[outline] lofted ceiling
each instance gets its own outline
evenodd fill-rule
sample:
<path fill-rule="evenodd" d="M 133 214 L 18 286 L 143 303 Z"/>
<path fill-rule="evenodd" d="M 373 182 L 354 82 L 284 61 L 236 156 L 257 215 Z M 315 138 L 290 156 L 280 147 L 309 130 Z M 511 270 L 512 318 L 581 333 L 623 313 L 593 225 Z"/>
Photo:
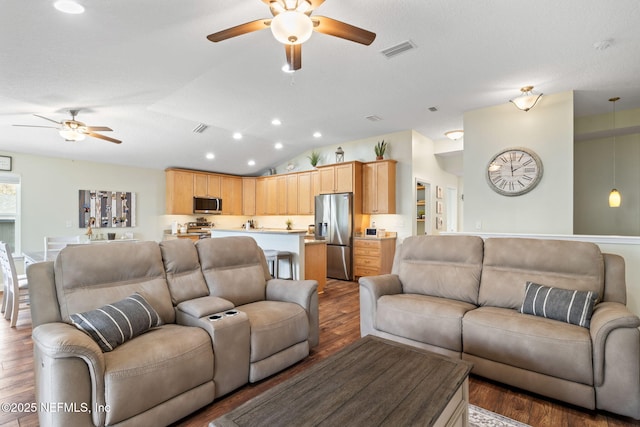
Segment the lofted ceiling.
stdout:
<path fill-rule="evenodd" d="M 292 74 L 283 73 L 284 50 L 267 29 L 213 44 L 205 38 L 209 34 L 242 23 L 271 16 L 262 0 L 77 0 L 87 8 L 83 15 L 68 15 L 54 9 L 52 0 L 5 0 L 0 20 L 0 150 L 161 169 L 173 166 L 255 176 L 310 149 L 413 128 L 434 141 L 443 140 L 445 131 L 462 128 L 465 111 L 504 103 L 518 95 L 520 86 L 534 85 L 534 91 L 550 94 L 574 89 L 576 117 L 611 112 L 610 97 L 621 96 L 616 110 L 640 108 L 640 30 L 640 3 L 636 0 L 566 0 L 561 2 L 548 0 L 401 0 L 327 0 L 314 12 L 376 32 L 376 39 L 369 47 L 315 32 L 302 48 L 302 70 Z M 49 125 L 33 113 L 59 120 L 69 119 L 68 109 L 80 109 L 77 119 L 90 125 L 111 127 L 114 132 L 102 133 L 124 141 L 119 145 L 92 138 L 79 142 L 65 142 L 54 129 L 15 127 L 11 124 Z M 407 40 L 417 47 L 390 59 L 380 52 Z M 202 134 L 192 130 L 201 123 L 208 127 Z M 241 140 L 232 139 L 234 131 L 244 134 Z M 275 117 L 283 122 L 279 127 L 270 123 Z M 207 152 L 215 153 L 213 161 L 205 158 Z M 276 142 L 284 144 L 281 150 L 273 149 Z M 321 138 L 311 136 L 319 130 Z"/>

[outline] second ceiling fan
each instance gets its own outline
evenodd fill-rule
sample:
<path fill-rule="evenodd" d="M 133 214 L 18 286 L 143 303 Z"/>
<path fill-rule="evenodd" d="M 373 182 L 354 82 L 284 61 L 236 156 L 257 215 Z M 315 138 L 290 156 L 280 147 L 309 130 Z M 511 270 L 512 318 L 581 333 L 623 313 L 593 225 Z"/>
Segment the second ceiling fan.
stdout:
<path fill-rule="evenodd" d="M 219 42 L 230 38 L 264 29 L 270 28 L 275 38 L 285 46 L 287 62 L 290 70 L 294 71 L 301 69 L 301 45 L 310 38 L 313 31 L 319 32 L 366 45 L 370 45 L 374 41 L 376 34 L 358 27 L 331 18 L 320 16 L 311 16 L 312 12 L 318 7 L 323 4 L 325 0 L 260 0 L 269 6 L 273 18 L 265 18 L 249 22 L 208 35 L 207 39 L 213 42 Z"/>

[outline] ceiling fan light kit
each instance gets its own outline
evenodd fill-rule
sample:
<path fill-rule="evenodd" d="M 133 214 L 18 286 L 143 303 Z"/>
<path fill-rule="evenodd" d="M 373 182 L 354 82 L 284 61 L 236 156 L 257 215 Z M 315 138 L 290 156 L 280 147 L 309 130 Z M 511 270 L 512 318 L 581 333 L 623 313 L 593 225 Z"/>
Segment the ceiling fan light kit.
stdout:
<path fill-rule="evenodd" d="M 329 35 L 369 46 L 375 40 L 376 34 L 358 27 L 323 16 L 311 16 L 315 9 L 322 5 L 325 0 L 261 0 L 268 6 L 273 18 L 264 18 L 242 24 L 208 35 L 207 39 L 213 42 L 218 42 L 241 35 L 261 30 L 269 27 L 275 39 L 284 45 L 288 69 L 282 71 L 291 72 L 301 69 L 301 45 L 309 39 L 313 31 Z"/>
<path fill-rule="evenodd" d="M 44 116 L 33 114 L 35 116 L 53 123 L 57 123 L 58 127 L 50 126 L 28 125 L 15 125 L 13 126 L 30 127 L 41 127 L 57 129 L 59 134 L 67 141 L 82 141 L 88 136 L 119 144 L 123 142 L 117 139 L 96 133 L 97 132 L 112 131 L 111 128 L 104 126 L 88 126 L 84 123 L 76 120 L 75 118 L 79 111 L 80 110 L 70 110 L 71 118 L 70 120 L 57 121 Z"/>

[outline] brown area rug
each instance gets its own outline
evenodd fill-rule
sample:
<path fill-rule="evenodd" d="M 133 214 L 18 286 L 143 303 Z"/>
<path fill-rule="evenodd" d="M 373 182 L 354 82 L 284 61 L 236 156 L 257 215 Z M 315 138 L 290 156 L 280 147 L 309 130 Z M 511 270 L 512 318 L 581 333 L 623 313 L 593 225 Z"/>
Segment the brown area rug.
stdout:
<path fill-rule="evenodd" d="M 525 424 L 476 406 L 469 404 L 469 427 L 531 427 L 527 424 Z"/>

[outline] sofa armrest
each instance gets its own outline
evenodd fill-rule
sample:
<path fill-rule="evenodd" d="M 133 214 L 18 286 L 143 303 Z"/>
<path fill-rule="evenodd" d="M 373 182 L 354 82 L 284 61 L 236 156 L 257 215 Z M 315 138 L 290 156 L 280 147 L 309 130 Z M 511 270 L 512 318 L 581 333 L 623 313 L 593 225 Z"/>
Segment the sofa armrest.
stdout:
<path fill-rule="evenodd" d="M 375 330 L 375 322 L 377 307 L 377 301 L 382 295 L 398 294 L 402 292 L 402 285 L 397 274 L 386 274 L 385 275 L 362 277 L 359 279 L 360 291 L 360 318 L 361 336 L 373 334 Z"/>
<path fill-rule="evenodd" d="M 318 297 L 317 290 L 318 284 L 316 280 L 294 280 L 272 279 L 267 282 L 266 293 L 266 299 L 272 301 L 279 301 L 296 303 L 306 310 L 309 322 L 309 343 L 310 347 L 315 347 L 319 342 L 319 320 Z"/>
<path fill-rule="evenodd" d="M 234 304 L 226 299 L 214 296 L 207 296 L 184 301 L 178 304 L 175 308 L 177 312 L 186 313 L 186 314 L 195 318 L 201 318 L 216 313 L 222 312 L 234 308 Z"/>
<path fill-rule="evenodd" d="M 81 408 L 91 404 L 90 408 L 105 407 L 104 385 L 105 363 L 104 355 L 97 343 L 88 335 L 69 324 L 58 322 L 43 324 L 35 328 L 32 333 L 34 345 L 34 362 L 36 366 L 37 396 L 39 402 L 60 402 Z M 47 412 L 39 415 L 45 417 L 56 418 L 55 425 L 78 425 L 78 416 L 68 420 L 64 417 L 72 415 L 64 412 L 57 413 Z M 92 411 L 89 417 L 93 416 L 93 424 L 100 425 L 104 423 L 105 411 Z M 84 364 L 87 369 L 81 369 L 79 363 Z M 69 381 L 73 382 L 74 386 L 69 388 Z"/>
<path fill-rule="evenodd" d="M 601 302 L 594 309 L 590 325 L 590 332 L 593 348 L 594 376 L 594 381 L 596 385 L 600 385 L 604 380 L 605 353 L 608 335 L 613 331 L 620 328 L 632 328 L 637 329 L 640 325 L 640 318 L 628 310 L 626 306 L 620 303 L 612 302 Z M 636 355 L 635 360 L 640 362 L 640 355 Z"/>

